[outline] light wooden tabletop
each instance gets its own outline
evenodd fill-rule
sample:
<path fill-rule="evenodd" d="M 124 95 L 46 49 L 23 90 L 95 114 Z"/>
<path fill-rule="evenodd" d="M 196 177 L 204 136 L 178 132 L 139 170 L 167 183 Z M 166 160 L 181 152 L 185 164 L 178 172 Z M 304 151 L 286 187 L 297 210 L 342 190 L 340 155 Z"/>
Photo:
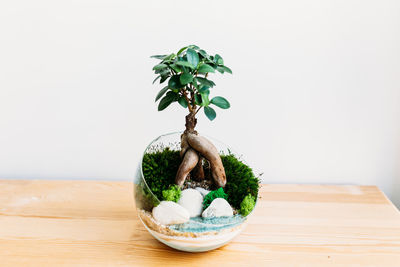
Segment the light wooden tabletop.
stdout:
<path fill-rule="evenodd" d="M 258 205 L 243 233 L 232 242 L 224 247 L 210 252 L 200 253 L 186 253 L 173 250 L 155 240 L 144 228 L 137 217 L 133 202 L 132 183 L 126 182 L 19 180 L 0 180 L 0 266 L 58 266 L 62 265 L 125 266 L 264 266 L 400 266 L 400 213 L 376 186 L 279 185 L 263 185 Z"/>

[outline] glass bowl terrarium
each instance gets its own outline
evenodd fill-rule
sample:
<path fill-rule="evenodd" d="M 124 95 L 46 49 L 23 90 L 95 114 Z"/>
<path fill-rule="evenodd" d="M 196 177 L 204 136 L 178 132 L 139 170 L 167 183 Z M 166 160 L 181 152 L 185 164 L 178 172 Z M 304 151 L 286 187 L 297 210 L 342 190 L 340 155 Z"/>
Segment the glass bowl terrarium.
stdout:
<path fill-rule="evenodd" d="M 175 183 L 175 176 L 181 162 L 180 151 L 180 137 L 182 133 L 176 132 L 160 136 L 150 143 L 144 152 L 141 162 L 138 167 L 134 183 L 135 198 L 138 215 L 146 228 L 156 239 L 169 246 L 180 250 L 194 252 L 206 251 L 220 247 L 228 242 L 242 231 L 246 224 L 247 218 L 254 208 L 258 192 L 258 180 L 250 169 L 238 154 L 221 142 L 208 137 L 218 149 L 222 161 L 224 165 L 227 178 L 227 183 L 223 189 L 219 188 L 212 181 L 210 169 L 204 162 L 205 179 L 201 181 L 196 180 L 195 177 L 187 177 L 181 189 Z M 223 216 L 211 216 L 219 213 L 208 214 L 204 212 L 216 198 L 226 199 L 230 206 Z M 172 201 L 188 210 L 188 214 L 182 214 L 182 210 L 167 206 L 165 207 L 166 215 L 153 215 L 153 210 L 163 201 Z M 189 191 L 187 198 L 191 196 L 191 200 L 182 201 L 182 196 Z"/>
<path fill-rule="evenodd" d="M 175 101 L 189 111 L 186 120 L 184 132 L 168 134 L 158 137 L 146 148 L 137 172 L 135 183 L 135 199 L 139 216 L 148 231 L 160 241 L 176 249 L 187 251 L 204 251 L 214 249 L 227 243 L 243 229 L 247 217 L 255 207 L 258 194 L 259 182 L 252 170 L 241 158 L 225 145 L 208 137 L 202 136 L 195 130 L 198 112 L 202 109 L 209 120 L 214 120 L 217 114 L 211 105 L 227 110 L 231 105 L 226 99 L 220 96 L 209 98 L 210 90 L 216 83 L 208 79 L 208 74 L 217 71 L 221 73 L 233 73 L 224 64 L 222 57 L 217 54 L 213 56 L 196 46 L 192 45 L 181 49 L 175 54 L 152 56 L 162 61 L 153 68 L 157 76 L 153 83 L 160 79 L 160 84 L 167 81 L 168 85 L 161 89 L 156 98 L 156 103 L 159 99 L 158 110 L 163 110 Z"/>

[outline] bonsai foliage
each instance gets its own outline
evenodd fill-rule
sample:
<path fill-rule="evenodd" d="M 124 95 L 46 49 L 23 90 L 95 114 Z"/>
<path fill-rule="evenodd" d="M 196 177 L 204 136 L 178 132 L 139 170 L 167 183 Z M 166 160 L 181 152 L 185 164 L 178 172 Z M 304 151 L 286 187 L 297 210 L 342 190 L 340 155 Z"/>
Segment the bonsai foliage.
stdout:
<path fill-rule="evenodd" d="M 210 141 L 203 137 L 198 135 L 194 129 L 197 123 L 196 115 L 203 107 L 205 115 L 211 120 L 215 119 L 216 115 L 215 111 L 210 105 L 214 105 L 223 109 L 228 109 L 231 105 L 224 97 L 217 96 L 210 99 L 210 90 L 216 84 L 208 78 L 209 73 L 215 73 L 216 71 L 222 73 L 233 73 L 230 69 L 224 65 L 224 61 L 220 55 L 210 55 L 196 45 L 192 45 L 181 48 L 178 52 L 167 55 L 157 55 L 152 57 L 162 61 L 152 68 L 157 76 L 153 83 L 160 79 L 160 84 L 167 83 L 156 96 L 156 103 L 159 99 L 158 110 L 160 111 L 166 109 L 172 102 L 178 102 L 183 108 L 187 108 L 189 113 L 186 117 L 185 131 L 181 138 L 181 153 L 182 161 L 176 174 L 175 183 L 180 186 L 183 186 L 185 179 L 191 174 L 198 180 L 204 180 L 203 158 L 207 160 L 211 167 L 212 176 L 217 186 L 224 187 L 226 183 L 226 175 L 217 149 Z"/>
<path fill-rule="evenodd" d="M 209 105 L 214 105 L 223 109 L 228 109 L 231 105 L 226 99 L 220 96 L 209 98 L 211 88 L 215 86 L 214 82 L 208 78 L 208 73 L 214 73 L 217 71 L 223 74 L 226 72 L 232 74 L 231 69 L 224 65 L 223 58 L 217 54 L 213 56 L 208 54 L 197 46 L 192 45 L 181 48 L 178 52 L 167 55 L 155 55 L 151 57 L 162 61 L 152 68 L 157 76 L 153 82 L 154 84 L 158 79 L 160 84 L 166 83 L 167 85 L 162 88 L 157 95 L 155 101 L 160 100 L 158 107 L 159 111 L 163 110 L 169 106 L 172 102 L 178 102 L 183 108 L 188 109 L 191 114 L 196 114 L 200 109 L 204 107 L 204 114 L 211 120 L 215 119 L 216 115 L 215 110 Z"/>
<path fill-rule="evenodd" d="M 203 209 L 206 209 L 211 203 L 214 199 L 218 198 L 222 198 L 226 200 L 228 199 L 228 196 L 224 191 L 222 187 L 221 187 L 218 189 L 210 192 L 204 197 L 203 202 Z"/>
<path fill-rule="evenodd" d="M 167 201 L 171 201 L 178 202 L 181 196 L 181 188 L 176 185 L 172 185 L 168 188 L 170 189 L 164 190 L 162 191 L 163 199 Z"/>

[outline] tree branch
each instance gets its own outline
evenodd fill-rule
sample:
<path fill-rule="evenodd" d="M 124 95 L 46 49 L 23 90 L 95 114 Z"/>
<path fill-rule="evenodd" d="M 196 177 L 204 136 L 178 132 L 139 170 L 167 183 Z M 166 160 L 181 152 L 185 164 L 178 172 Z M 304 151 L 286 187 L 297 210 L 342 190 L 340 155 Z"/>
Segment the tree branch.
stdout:
<path fill-rule="evenodd" d="M 190 114 L 191 113 L 193 112 L 193 109 L 191 105 L 190 100 L 187 95 L 187 93 L 185 89 L 181 89 L 181 92 L 187 102 Z"/>
<path fill-rule="evenodd" d="M 200 106 L 195 113 L 195 115 L 199 112 L 202 107 L 203 106 Z"/>

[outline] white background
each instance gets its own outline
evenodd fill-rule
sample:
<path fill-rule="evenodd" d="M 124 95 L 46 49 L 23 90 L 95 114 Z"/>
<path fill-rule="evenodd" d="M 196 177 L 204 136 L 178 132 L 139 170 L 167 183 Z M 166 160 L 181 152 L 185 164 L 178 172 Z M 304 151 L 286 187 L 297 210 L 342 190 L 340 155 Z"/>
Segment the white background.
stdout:
<path fill-rule="evenodd" d="M 47 1 L 0 1 L 0 177 L 14 179 L 99 179 L 132 180 L 141 152 L 152 139 L 160 134 L 183 129 L 185 111 L 176 104 L 162 112 L 157 112 L 154 98 L 161 86 L 151 84 L 154 77 L 151 68 L 157 61 L 149 58 L 150 55 L 177 51 L 182 46 L 194 43 L 211 53 L 220 53 L 228 66 L 233 69 L 234 75 L 212 75 L 217 85 L 211 94 L 225 96 L 232 104 L 231 110 L 217 110 L 217 120 L 210 122 L 201 113 L 197 130 L 221 140 L 242 152 L 255 168 L 264 171 L 263 180 L 268 183 L 377 184 L 395 203 L 400 204 L 400 1 L 307 1 L 194 1 Z"/>

